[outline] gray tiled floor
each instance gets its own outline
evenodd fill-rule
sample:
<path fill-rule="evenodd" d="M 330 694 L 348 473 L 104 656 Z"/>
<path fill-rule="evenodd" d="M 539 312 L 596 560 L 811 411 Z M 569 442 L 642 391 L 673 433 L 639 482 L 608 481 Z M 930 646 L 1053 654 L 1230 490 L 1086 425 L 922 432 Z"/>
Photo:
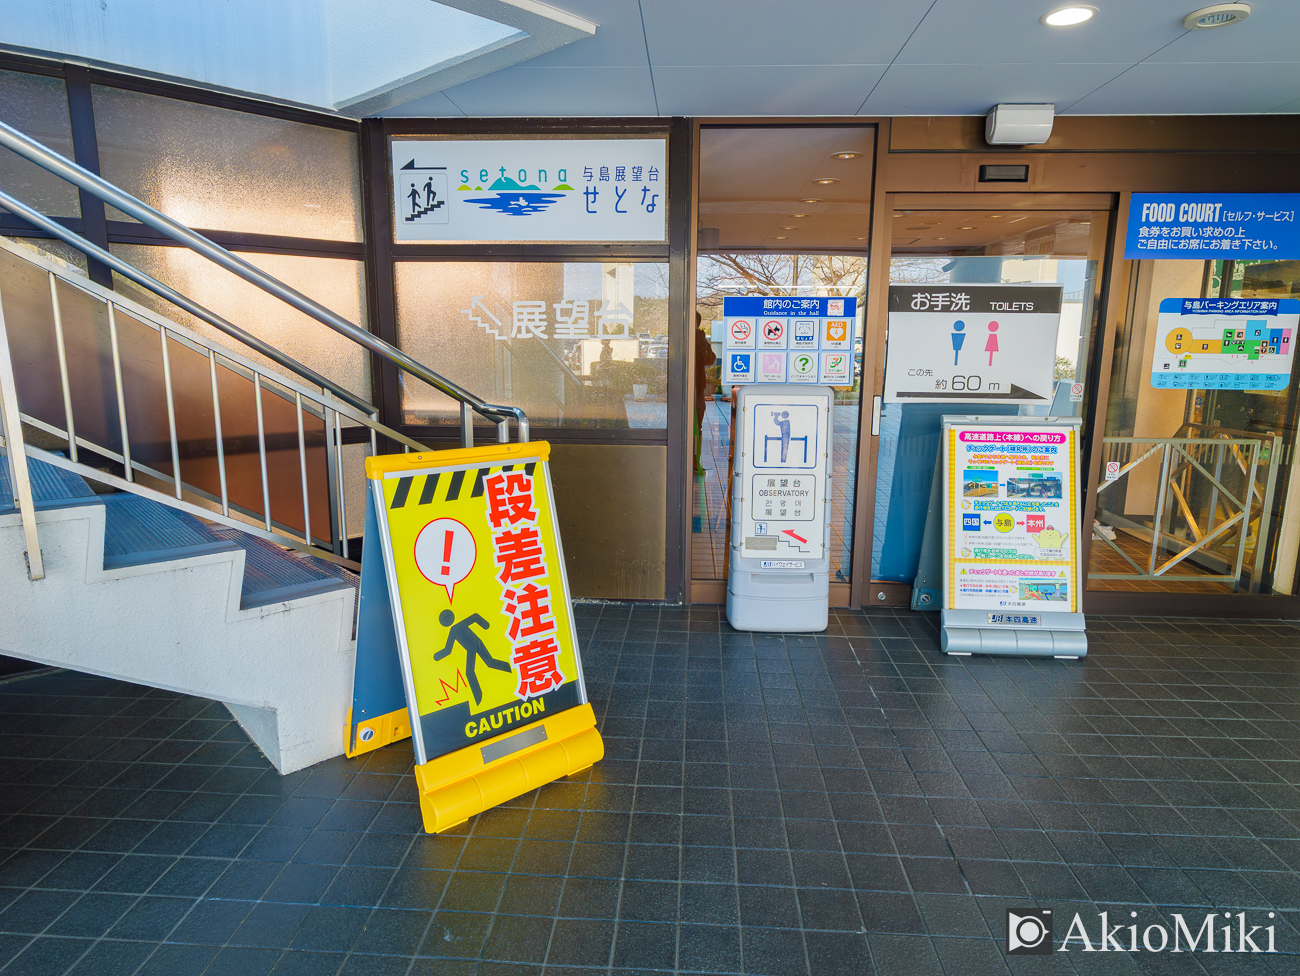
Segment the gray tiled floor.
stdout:
<path fill-rule="evenodd" d="M 0 683 L 0 966 L 4 975 L 445 974 L 693 972 L 793 974 L 1178 973 L 1290 973 L 1300 971 L 1300 673 L 1295 625 L 1146 619 L 1092 620 L 1092 656 L 1081 662 L 943 658 L 936 650 L 932 617 L 892 612 L 838 614 L 820 637 L 735 634 L 715 610 L 580 606 L 589 689 L 606 737 L 607 758 L 586 774 L 542 788 L 438 838 L 421 833 L 406 744 L 279 778 L 218 704 L 63 671 Z M 1095 935 L 1097 911 L 1147 925 L 1182 911 L 1195 929 L 1208 911 L 1247 911 L 1254 925 L 1275 911 L 1277 955 L 1081 953 L 1009 958 L 1002 952 L 1006 909 L 1052 908 L 1060 930 L 1077 910 Z"/>

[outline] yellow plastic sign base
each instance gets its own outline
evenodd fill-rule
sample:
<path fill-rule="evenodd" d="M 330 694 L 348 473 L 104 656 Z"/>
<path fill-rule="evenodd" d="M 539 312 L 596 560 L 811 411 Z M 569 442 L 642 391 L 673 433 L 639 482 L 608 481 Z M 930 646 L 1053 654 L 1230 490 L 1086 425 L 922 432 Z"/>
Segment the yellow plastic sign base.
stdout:
<path fill-rule="evenodd" d="M 343 732 L 344 736 L 345 754 L 348 758 L 353 758 L 396 741 L 410 737 L 411 731 L 408 708 L 404 707 L 363 722 L 356 727 L 356 737 L 355 746 L 352 740 L 352 710 L 349 709 Z"/>
<path fill-rule="evenodd" d="M 460 749 L 414 768 L 424 826 L 428 833 L 439 833 L 465 822 L 468 818 L 554 780 L 584 770 L 603 757 L 603 742 L 595 726 L 595 716 L 590 704 L 583 704 L 490 740 Z"/>

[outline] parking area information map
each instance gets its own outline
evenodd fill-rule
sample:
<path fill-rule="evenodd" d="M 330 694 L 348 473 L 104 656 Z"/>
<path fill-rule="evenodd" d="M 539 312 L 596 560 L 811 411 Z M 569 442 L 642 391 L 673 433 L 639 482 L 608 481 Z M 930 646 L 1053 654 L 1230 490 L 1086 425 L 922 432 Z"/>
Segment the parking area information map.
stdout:
<path fill-rule="evenodd" d="M 1300 329 L 1300 299 L 1194 299 L 1164 298 L 1160 304 L 1150 383 L 1157 388 L 1192 389 L 1232 389 L 1260 393 L 1284 392 L 1289 386 L 1294 356 L 1294 340 Z"/>
<path fill-rule="evenodd" d="M 1079 592 L 1076 428 L 1044 425 L 1001 425 L 990 423 L 956 424 L 945 428 L 945 547 L 947 558 L 944 607 L 961 610 L 988 610 L 992 616 L 1078 611 Z"/>

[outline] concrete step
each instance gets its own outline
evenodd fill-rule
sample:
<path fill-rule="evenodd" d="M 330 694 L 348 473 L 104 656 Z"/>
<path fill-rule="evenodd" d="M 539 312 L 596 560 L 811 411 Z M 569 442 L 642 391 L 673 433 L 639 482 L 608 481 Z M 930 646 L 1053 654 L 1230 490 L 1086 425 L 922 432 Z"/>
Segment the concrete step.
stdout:
<path fill-rule="evenodd" d="M 347 570 L 131 493 L 96 495 L 80 477 L 33 458 L 30 466 L 46 578 L 33 582 L 26 573 L 22 524 L 9 491 L 8 461 L 0 454 L 0 585 L 7 597 L 0 604 L 0 655 L 114 677 L 223 701 L 280 771 L 286 773 L 339 754 L 351 688 L 359 578 Z"/>

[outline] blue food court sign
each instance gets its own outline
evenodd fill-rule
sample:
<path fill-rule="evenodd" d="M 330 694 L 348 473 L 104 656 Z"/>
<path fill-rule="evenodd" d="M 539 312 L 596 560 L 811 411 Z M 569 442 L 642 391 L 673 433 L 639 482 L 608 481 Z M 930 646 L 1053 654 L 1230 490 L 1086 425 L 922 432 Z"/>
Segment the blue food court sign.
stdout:
<path fill-rule="evenodd" d="M 1281 193 L 1261 194 L 1225 193 L 1132 193 L 1125 247 L 1125 258 L 1150 258 L 1212 260 L 1237 259 L 1300 258 L 1300 224 L 1296 221 L 1300 207 L 1300 194 Z"/>

